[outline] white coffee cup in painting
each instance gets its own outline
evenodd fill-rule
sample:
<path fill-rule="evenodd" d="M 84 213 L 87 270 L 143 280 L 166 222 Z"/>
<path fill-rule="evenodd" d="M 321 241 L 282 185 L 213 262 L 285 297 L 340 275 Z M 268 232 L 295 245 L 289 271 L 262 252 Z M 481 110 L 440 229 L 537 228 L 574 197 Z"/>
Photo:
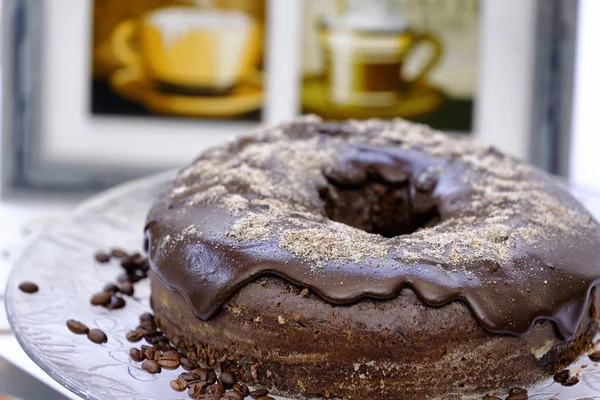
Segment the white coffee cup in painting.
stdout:
<path fill-rule="evenodd" d="M 184 87 L 205 88 L 216 90 L 226 90 L 238 83 L 257 68 L 261 55 L 261 27 L 251 16 L 241 11 L 232 11 L 186 7 L 170 7 L 151 12 L 139 21 L 139 25 L 128 29 L 124 26 L 121 31 L 127 31 L 131 37 L 137 35 L 138 45 L 137 60 L 146 70 L 149 77 L 158 81 Z M 117 53 L 123 42 L 128 42 L 131 38 L 124 33 L 120 39 L 118 33 L 115 40 Z M 124 51 L 136 52 L 131 48 Z"/>
<path fill-rule="evenodd" d="M 321 20 L 321 43 L 325 53 L 326 63 L 326 76 L 331 101 L 336 104 L 369 107 L 391 106 L 399 100 L 399 94 L 418 81 L 422 80 L 439 60 L 441 49 L 439 42 L 430 35 L 413 31 L 408 27 L 396 7 L 388 2 L 379 0 L 348 1 L 348 8 L 344 14 L 327 16 Z M 433 49 L 431 57 L 416 76 L 410 79 L 403 75 L 403 67 L 406 56 L 417 44 L 430 44 Z"/>

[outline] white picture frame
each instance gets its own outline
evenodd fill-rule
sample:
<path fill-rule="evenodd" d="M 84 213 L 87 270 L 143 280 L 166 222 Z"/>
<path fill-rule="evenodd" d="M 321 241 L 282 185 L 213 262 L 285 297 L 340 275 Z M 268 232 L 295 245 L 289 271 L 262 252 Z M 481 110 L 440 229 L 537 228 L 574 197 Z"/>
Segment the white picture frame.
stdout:
<path fill-rule="evenodd" d="M 91 18 L 92 0 L 73 1 L 69 0 L 4 0 L 4 60 L 12 60 L 3 71 L 4 81 L 13 83 L 4 86 L 3 123 L 3 181 L 5 187 L 80 189 L 97 189 L 145 174 L 185 164 L 204 148 L 230 139 L 259 125 L 248 121 L 215 121 L 177 120 L 166 118 L 133 118 L 93 116 L 89 112 L 89 22 Z M 505 1 L 481 0 L 482 4 L 479 80 L 474 122 L 475 134 L 481 141 L 495 145 L 521 158 L 530 158 L 533 119 L 531 111 L 536 108 L 533 82 L 534 72 L 533 49 L 540 44 L 536 32 L 536 10 L 539 0 L 509 0 Z M 300 20 L 302 0 L 267 0 L 265 104 L 261 123 L 271 124 L 299 115 L 301 28 Z M 499 60 L 508 60 L 500 66 Z"/>

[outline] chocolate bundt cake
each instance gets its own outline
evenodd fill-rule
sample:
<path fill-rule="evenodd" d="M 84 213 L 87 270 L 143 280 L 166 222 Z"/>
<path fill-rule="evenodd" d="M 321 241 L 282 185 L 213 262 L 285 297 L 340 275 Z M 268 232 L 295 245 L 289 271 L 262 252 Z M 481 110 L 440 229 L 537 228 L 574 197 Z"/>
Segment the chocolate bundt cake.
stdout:
<path fill-rule="evenodd" d="M 502 392 L 510 387 L 528 385 L 563 368 L 589 348 L 598 328 L 593 288 L 600 278 L 600 227 L 590 214 L 546 173 L 493 149 L 402 120 L 325 123 L 312 116 L 280 125 L 262 128 L 233 142 L 207 150 L 181 171 L 155 202 L 148 216 L 145 234 L 151 269 L 152 303 L 159 326 L 174 343 L 199 362 L 235 371 L 237 375 L 276 394 L 297 398 L 390 399 L 460 399 Z"/>

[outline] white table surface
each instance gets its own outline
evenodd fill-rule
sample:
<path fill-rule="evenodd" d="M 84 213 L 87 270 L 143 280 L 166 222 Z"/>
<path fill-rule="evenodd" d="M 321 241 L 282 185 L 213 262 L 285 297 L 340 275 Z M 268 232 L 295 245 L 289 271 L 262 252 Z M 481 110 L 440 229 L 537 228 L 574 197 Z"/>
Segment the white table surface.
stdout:
<path fill-rule="evenodd" d="M 3 295 L 13 258 L 27 241 L 31 237 L 53 219 L 73 208 L 78 199 L 66 199 L 62 200 L 38 198 L 34 199 L 16 200 L 0 203 L 0 358 L 2 358 L 69 399 L 81 399 L 57 383 L 36 365 L 23 351 L 10 330 L 5 311 Z M 4 391 L 10 392 L 10 388 L 1 387 L 0 394 Z"/>

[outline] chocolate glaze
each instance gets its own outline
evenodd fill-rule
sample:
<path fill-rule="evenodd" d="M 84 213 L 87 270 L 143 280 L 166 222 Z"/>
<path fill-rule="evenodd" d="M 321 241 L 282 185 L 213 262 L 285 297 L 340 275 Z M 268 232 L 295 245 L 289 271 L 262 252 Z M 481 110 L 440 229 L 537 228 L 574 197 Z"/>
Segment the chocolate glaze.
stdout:
<path fill-rule="evenodd" d="M 590 292 L 600 277 L 600 227 L 582 207 L 543 172 L 492 150 L 399 120 L 392 122 L 369 121 L 344 124 L 323 124 L 314 117 L 263 130 L 203 153 L 193 164 L 183 169 L 173 183 L 166 188 L 150 211 L 145 229 L 151 267 L 169 287 L 183 295 L 198 318 L 209 320 L 235 291 L 260 276 L 272 274 L 313 290 L 326 302 L 345 306 L 366 297 L 384 299 L 395 297 L 406 285 L 412 287 L 422 301 L 433 308 L 456 300 L 465 302 L 481 326 L 492 333 L 525 336 L 537 320 L 553 320 L 560 336 L 568 339 L 575 333 L 588 303 Z M 374 182 L 383 185 L 376 193 L 400 190 L 406 217 L 396 224 L 412 223 L 435 210 L 435 226 L 388 238 L 345 226 L 328 218 L 327 196 L 346 190 L 372 194 L 366 187 Z M 344 247 L 344 236 L 314 251 L 330 255 L 317 259 L 282 243 L 283 235 L 305 229 L 331 237 L 346 231 L 359 249 L 373 247 L 358 259 L 351 246 Z M 257 216 L 267 219 L 259 233 L 235 233 L 235 225 Z M 376 224 L 358 226 L 365 231 Z M 239 195 L 234 208 L 232 194 Z M 374 250 L 386 248 L 385 256 Z"/>

